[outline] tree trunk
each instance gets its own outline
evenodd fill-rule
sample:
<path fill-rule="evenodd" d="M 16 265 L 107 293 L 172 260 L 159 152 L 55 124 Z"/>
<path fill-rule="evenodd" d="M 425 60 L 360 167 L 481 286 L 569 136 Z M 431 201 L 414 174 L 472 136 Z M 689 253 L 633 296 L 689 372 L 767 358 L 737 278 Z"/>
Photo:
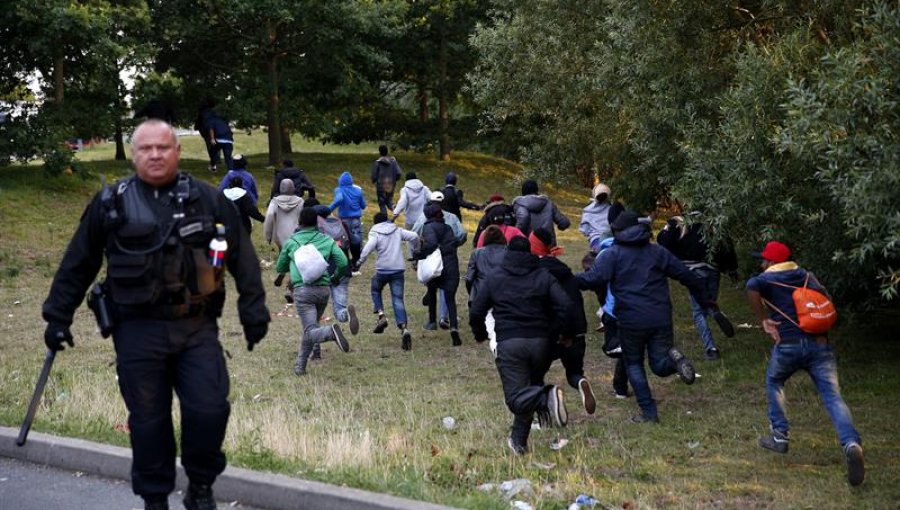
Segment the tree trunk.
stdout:
<path fill-rule="evenodd" d="M 291 135 L 290 131 L 288 127 L 282 124 L 281 129 L 281 148 L 283 154 L 288 154 L 293 153 L 291 139 Z"/>
<path fill-rule="evenodd" d="M 439 85 L 438 90 L 439 98 L 439 122 L 440 136 L 439 140 L 440 150 L 440 160 L 445 161 L 450 160 L 450 154 L 451 150 L 450 146 L 449 127 L 449 102 L 447 96 L 447 64 L 448 54 L 446 36 L 442 35 L 440 42 L 439 57 Z"/>
<path fill-rule="evenodd" d="M 426 83 L 423 77 L 419 79 L 417 85 L 417 93 L 416 97 L 418 102 L 418 117 L 423 126 L 428 122 L 429 115 L 428 106 L 428 93 Z"/>
<path fill-rule="evenodd" d="M 124 145 L 124 140 L 122 126 L 120 121 L 116 122 L 114 138 L 116 148 L 115 151 L 115 161 L 123 161 L 127 160 Z"/>
<path fill-rule="evenodd" d="M 59 49 L 54 61 L 54 95 L 55 103 L 61 106 L 64 101 L 64 56 Z"/>
<path fill-rule="evenodd" d="M 269 86 L 267 101 L 267 118 L 269 153 L 269 164 L 273 166 L 278 166 L 282 158 L 282 132 L 280 124 L 278 84 L 278 57 L 272 54 L 266 64 Z"/>

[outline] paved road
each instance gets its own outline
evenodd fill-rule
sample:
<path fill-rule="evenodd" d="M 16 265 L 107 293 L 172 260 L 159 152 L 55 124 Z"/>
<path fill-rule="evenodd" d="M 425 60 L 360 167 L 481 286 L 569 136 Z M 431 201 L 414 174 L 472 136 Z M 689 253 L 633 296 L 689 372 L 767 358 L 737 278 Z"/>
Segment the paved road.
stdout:
<path fill-rule="evenodd" d="M 143 501 L 133 494 L 129 483 L 124 481 L 108 479 L 25 462 L 0 456 L 0 510 L 68 510 L 72 509 L 99 510 L 122 510 L 143 509 Z M 169 500 L 172 510 L 183 508 L 181 501 L 182 494 L 173 493 Z M 247 510 L 252 510 L 251 507 L 220 502 L 218 507 L 224 509 L 237 508 Z"/>

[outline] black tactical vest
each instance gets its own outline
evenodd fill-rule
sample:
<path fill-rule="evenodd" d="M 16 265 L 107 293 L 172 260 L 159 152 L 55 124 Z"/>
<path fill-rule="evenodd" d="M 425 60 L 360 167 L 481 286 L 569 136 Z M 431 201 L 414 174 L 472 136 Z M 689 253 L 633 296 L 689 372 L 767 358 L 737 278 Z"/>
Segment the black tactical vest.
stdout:
<path fill-rule="evenodd" d="M 105 223 L 108 230 L 107 241 L 107 272 L 106 289 L 122 315 L 138 315 L 172 319 L 196 315 L 205 312 L 219 316 L 224 295 L 223 268 L 212 268 L 207 259 L 208 244 L 215 234 L 214 206 L 190 176 L 181 173 L 173 190 L 167 191 L 167 203 L 151 203 L 136 175 L 122 180 L 103 189 L 101 199 L 105 212 Z"/>

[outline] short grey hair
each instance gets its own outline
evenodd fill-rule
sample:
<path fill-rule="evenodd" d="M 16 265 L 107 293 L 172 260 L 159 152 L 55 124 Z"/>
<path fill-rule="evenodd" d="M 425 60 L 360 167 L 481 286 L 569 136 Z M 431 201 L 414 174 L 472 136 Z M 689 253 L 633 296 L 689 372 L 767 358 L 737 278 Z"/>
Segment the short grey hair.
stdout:
<path fill-rule="evenodd" d="M 170 132 L 172 136 L 175 141 L 176 147 L 180 147 L 180 140 L 174 127 L 168 123 L 162 120 L 158 119 L 149 119 L 142 122 L 137 126 L 132 134 L 131 141 L 131 147 L 133 152 L 135 148 L 135 139 L 138 132 L 141 128 L 147 125 L 162 125 L 166 127 Z"/>

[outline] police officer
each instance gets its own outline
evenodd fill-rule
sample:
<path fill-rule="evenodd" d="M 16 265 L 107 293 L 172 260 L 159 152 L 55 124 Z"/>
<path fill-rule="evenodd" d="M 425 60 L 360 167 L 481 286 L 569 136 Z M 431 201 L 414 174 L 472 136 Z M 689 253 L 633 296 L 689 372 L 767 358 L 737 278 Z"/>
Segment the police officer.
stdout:
<path fill-rule="evenodd" d="M 130 437 L 133 451 L 132 482 L 134 492 L 143 498 L 148 509 L 168 509 L 167 496 L 174 489 L 176 445 L 171 417 L 172 389 L 178 394 L 182 421 L 182 463 L 191 483 L 183 501 L 187 509 L 215 509 L 211 486 L 227 464 L 221 448 L 230 411 L 228 400 L 229 382 L 216 320 L 221 314 L 224 301 L 223 266 L 228 267 L 239 293 L 238 310 L 249 350 L 267 334 L 269 317 L 256 253 L 232 203 L 214 188 L 178 171 L 180 146 L 173 128 L 162 120 L 149 120 L 138 126 L 133 135 L 132 153 L 136 174 L 102 190 L 88 205 L 61 262 L 42 310 L 47 324 L 44 341 L 51 350 L 64 350 L 64 344 L 73 345 L 70 327 L 74 313 L 107 256 L 107 276 L 103 286 L 113 323 L 110 328 L 116 350 L 119 387 L 129 412 Z M 208 260 L 207 247 L 221 229 L 228 246 L 221 266 Z"/>

